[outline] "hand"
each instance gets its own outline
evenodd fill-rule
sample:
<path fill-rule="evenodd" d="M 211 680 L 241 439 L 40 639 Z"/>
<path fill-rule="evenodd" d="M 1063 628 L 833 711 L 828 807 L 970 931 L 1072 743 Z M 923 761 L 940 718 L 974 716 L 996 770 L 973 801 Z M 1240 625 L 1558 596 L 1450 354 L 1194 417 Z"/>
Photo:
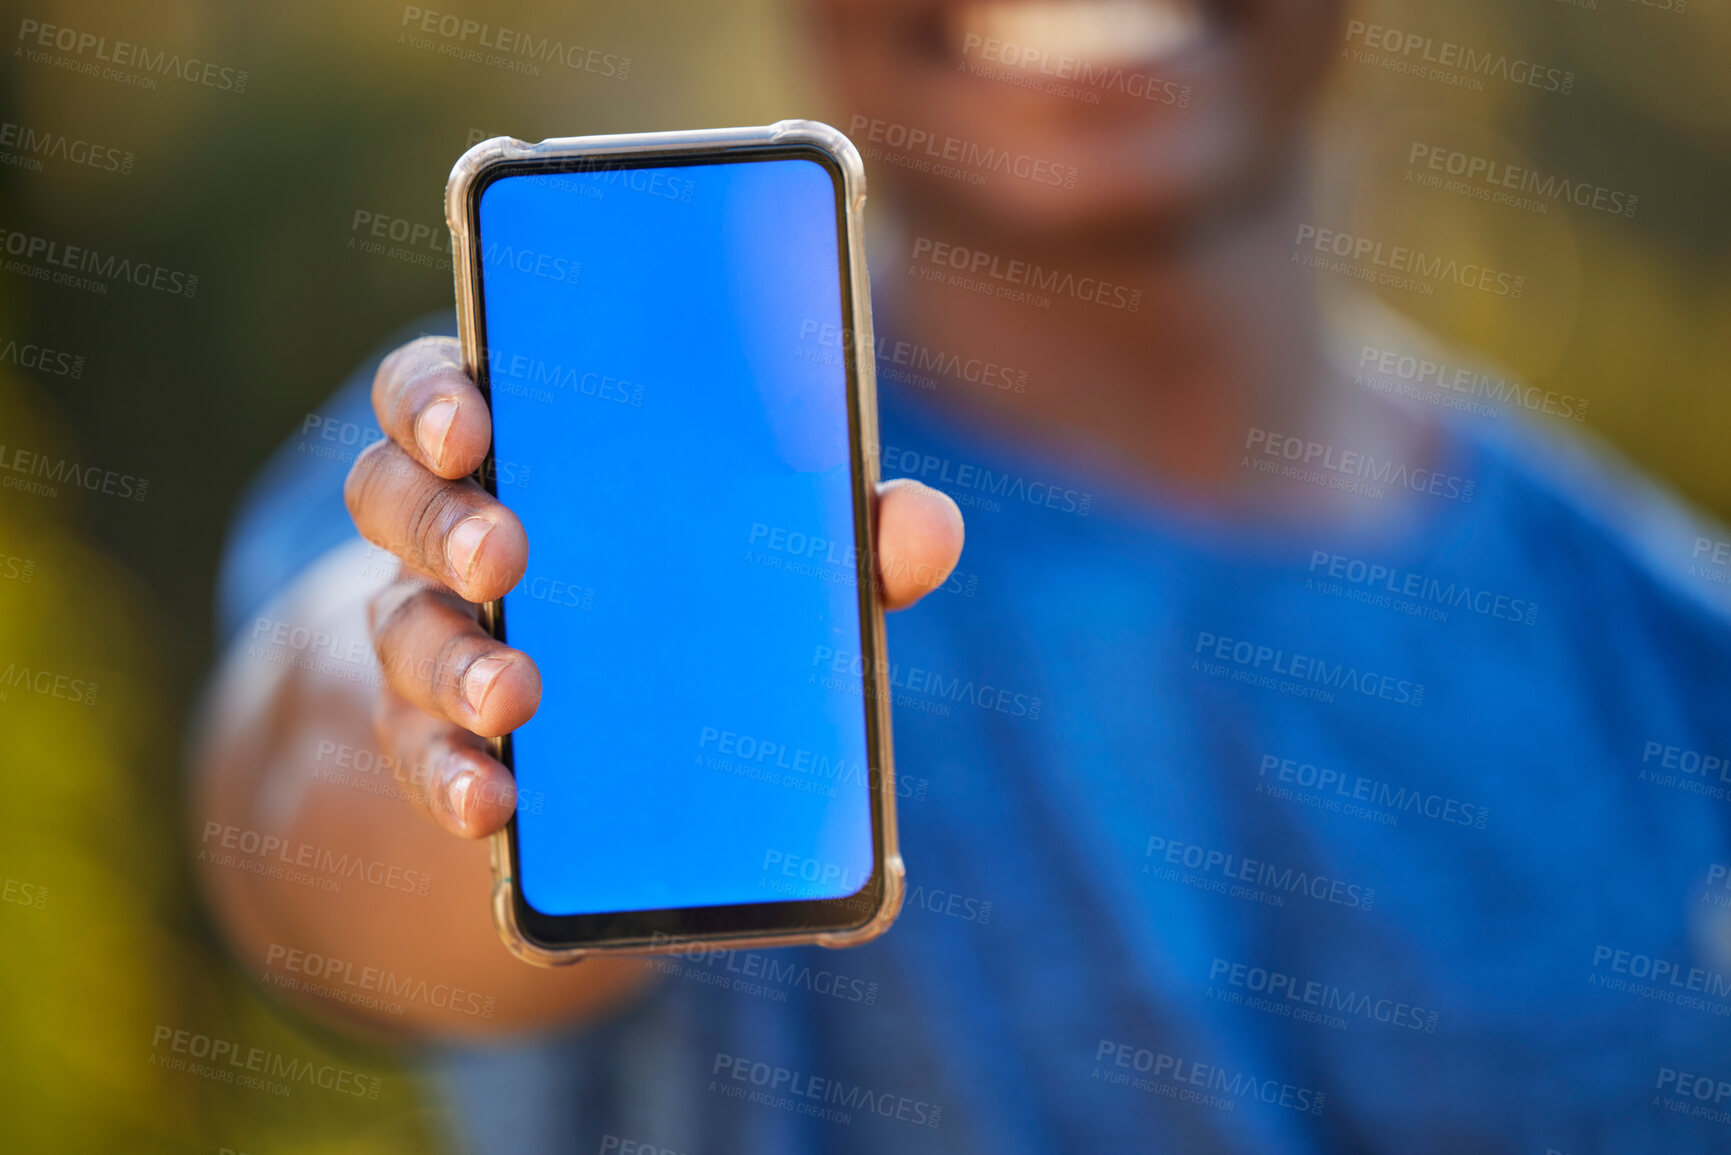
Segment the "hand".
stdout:
<path fill-rule="evenodd" d="M 463 369 L 456 340 L 425 337 L 393 351 L 379 366 L 371 397 L 385 439 L 359 455 L 345 483 L 345 502 L 361 535 L 400 558 L 404 578 L 373 599 L 368 616 L 385 684 L 374 709 L 380 749 L 416 769 L 415 803 L 444 829 L 462 837 L 479 838 L 502 828 L 513 810 L 515 794 L 510 773 L 486 753 L 482 740 L 520 728 L 535 712 L 542 692 L 540 674 L 530 657 L 493 639 L 478 623 L 475 604 L 501 597 L 522 579 L 529 545 L 519 519 L 469 477 L 483 462 L 491 434 L 488 406 Z M 949 497 L 918 482 L 906 479 L 882 483 L 876 496 L 881 603 L 890 610 L 908 606 L 944 583 L 960 556 L 964 533 L 960 512 Z"/>

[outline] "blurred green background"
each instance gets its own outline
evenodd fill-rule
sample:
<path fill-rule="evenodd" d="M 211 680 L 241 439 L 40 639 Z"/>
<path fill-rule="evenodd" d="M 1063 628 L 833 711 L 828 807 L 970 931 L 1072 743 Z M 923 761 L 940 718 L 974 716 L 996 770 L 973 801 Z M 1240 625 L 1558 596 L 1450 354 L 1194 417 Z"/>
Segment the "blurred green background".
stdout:
<path fill-rule="evenodd" d="M 797 6 L 772 3 L 481 3 L 453 11 L 632 58 L 626 81 L 546 66 L 538 77 L 513 74 L 399 44 L 405 6 L 380 0 L 304 0 L 292 5 L 43 1 L 3 7 L 11 39 L 0 119 L 132 153 L 129 173 L 46 159 L 40 170 L 0 164 L 0 227 L 198 273 L 193 300 L 121 285 L 100 296 L 0 271 L 0 338 L 84 358 L 77 376 L 0 357 L 0 443 L 149 479 L 142 503 L 65 487 L 53 498 L 0 489 L 0 667 L 60 672 L 100 686 L 92 706 L 0 686 L 7 787 L 0 797 L 0 1151 L 350 1152 L 440 1149 L 451 1120 L 405 1058 L 332 1036 L 264 998 L 210 934 L 191 885 L 178 795 L 186 725 L 212 657 L 211 591 L 227 516 L 241 486 L 271 448 L 396 326 L 451 302 L 450 274 L 351 248 L 357 210 L 442 228 L 442 184 L 453 160 L 472 140 L 758 123 L 789 116 L 846 117 L 825 103 L 802 45 Z M 1396 2 L 1358 5 L 1360 17 L 1566 67 L 1577 75 L 1568 99 L 1502 83 L 1474 93 L 1344 61 L 1330 104 L 1316 220 L 1525 271 L 1536 286 L 1531 306 L 1510 310 L 1489 294 L 1387 295 L 1388 303 L 1545 388 L 1590 400 L 1587 424 L 1710 512 L 1731 512 L 1731 15 L 1723 0 L 1663 0 Z M 1413 139 L 1484 150 L 1641 198 L 1634 218 L 1559 205 L 1541 216 L 1415 187 L 1405 179 Z M 381 1076 L 377 1100 L 302 1089 L 285 1098 L 152 1066 L 153 1033 L 165 1025 Z M 242 94 L 164 78 L 152 92 L 31 60 L 17 34 L 31 20 L 201 58 L 249 74 Z"/>

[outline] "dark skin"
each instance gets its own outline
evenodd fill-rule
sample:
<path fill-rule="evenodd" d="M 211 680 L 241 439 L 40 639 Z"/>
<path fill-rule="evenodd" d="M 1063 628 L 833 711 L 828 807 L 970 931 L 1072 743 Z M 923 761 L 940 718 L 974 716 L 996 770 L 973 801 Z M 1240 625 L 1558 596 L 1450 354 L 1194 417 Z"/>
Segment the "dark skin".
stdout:
<path fill-rule="evenodd" d="M 1422 463 L 1431 435 L 1418 421 L 1351 388 L 1324 354 L 1308 275 L 1290 262 L 1293 223 L 1304 218 L 1304 124 L 1339 42 L 1340 0 L 1236 0 L 1207 6 L 1217 30 L 1176 57 L 1140 66 L 1190 88 L 1188 108 L 1107 91 L 1095 105 L 962 72 L 958 48 L 976 12 L 921 0 L 813 0 L 804 11 L 843 126 L 855 115 L 907 124 L 1075 168 L 1074 189 L 994 177 L 981 185 L 877 166 L 873 198 L 889 193 L 904 232 L 1140 288 L 1144 300 L 1134 314 L 1060 298 L 1051 309 L 1022 308 L 879 268 L 876 279 L 898 286 L 880 331 L 1027 369 L 1026 393 L 941 388 L 933 400 L 970 422 L 1078 454 L 1121 480 L 1251 522 L 1339 524 L 1364 518 L 1362 503 L 1310 486 L 1280 485 L 1236 466 L 1247 427 L 1259 423 Z M 544 971 L 512 959 L 491 927 L 484 837 L 504 825 L 515 802 L 508 773 L 485 753 L 482 738 L 509 732 L 534 714 L 541 688 L 533 656 L 499 644 L 478 627 L 473 604 L 503 595 L 523 575 L 530 546 L 516 517 L 466 478 L 482 461 L 490 435 L 488 411 L 447 340 L 420 340 L 393 353 L 380 368 L 372 399 L 386 440 L 357 459 L 344 493 L 359 532 L 401 562 L 400 581 L 381 580 L 354 550 L 313 568 L 269 614 L 343 637 L 369 638 L 380 662 L 379 686 L 231 653 L 218 673 L 203 731 L 193 829 L 215 822 L 415 868 L 436 880 L 424 898 L 367 886 L 330 893 L 212 864 L 203 875 L 220 920 L 250 968 L 279 964 L 294 949 L 445 983 L 495 999 L 490 1020 L 410 1003 L 400 1016 L 314 1001 L 315 1012 L 371 1029 L 422 1035 L 473 1035 L 565 1023 L 606 1013 L 648 982 L 640 959 Z M 900 608 L 942 584 L 962 551 L 963 521 L 951 499 L 913 481 L 880 486 L 876 507 L 885 604 Z M 419 769 L 400 797 L 358 792 L 319 777 L 319 750 L 361 746 Z"/>

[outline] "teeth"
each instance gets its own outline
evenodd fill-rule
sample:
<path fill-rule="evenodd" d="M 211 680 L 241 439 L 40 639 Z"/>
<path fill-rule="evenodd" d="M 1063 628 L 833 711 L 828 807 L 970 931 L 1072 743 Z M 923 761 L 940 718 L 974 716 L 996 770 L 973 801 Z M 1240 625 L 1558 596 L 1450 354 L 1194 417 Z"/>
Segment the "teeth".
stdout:
<path fill-rule="evenodd" d="M 1120 66 L 1175 56 L 1198 43 L 1208 31 L 1203 6 L 1198 0 L 1004 0 L 1000 2 L 965 4 L 954 10 L 953 25 L 957 43 L 970 43 L 964 38 L 974 36 L 1013 47 L 1021 54 L 1049 54 L 1051 58 L 1068 57 L 1094 65 Z"/>

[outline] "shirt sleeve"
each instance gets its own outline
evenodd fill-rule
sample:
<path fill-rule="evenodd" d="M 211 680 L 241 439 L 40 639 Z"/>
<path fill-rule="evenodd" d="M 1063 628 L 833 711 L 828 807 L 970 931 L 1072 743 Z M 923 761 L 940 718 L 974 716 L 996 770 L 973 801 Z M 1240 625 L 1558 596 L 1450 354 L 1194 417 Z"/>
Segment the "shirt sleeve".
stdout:
<path fill-rule="evenodd" d="M 216 604 L 218 638 L 225 647 L 240 627 L 325 553 L 358 537 L 343 501 L 344 479 L 358 454 L 383 436 L 373 415 L 370 398 L 371 383 L 379 363 L 390 350 L 420 335 L 455 335 L 454 315 L 443 313 L 428 316 L 396 332 L 281 444 L 248 484 L 236 508 L 219 567 Z"/>

